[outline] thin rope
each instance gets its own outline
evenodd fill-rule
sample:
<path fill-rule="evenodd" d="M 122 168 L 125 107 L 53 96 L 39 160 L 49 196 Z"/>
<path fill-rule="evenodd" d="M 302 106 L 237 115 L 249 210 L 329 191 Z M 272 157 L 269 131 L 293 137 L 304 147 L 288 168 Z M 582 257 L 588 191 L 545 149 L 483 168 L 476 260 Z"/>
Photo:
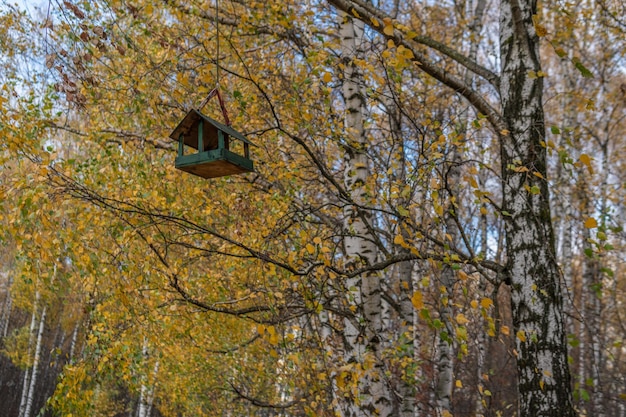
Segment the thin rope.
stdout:
<path fill-rule="evenodd" d="M 220 68 L 219 64 L 220 54 L 220 48 L 219 17 L 219 0 L 215 0 L 215 15 L 216 37 L 216 44 L 217 42 L 216 51 L 216 86 L 219 87 L 219 80 L 220 80 L 219 76 Z"/>

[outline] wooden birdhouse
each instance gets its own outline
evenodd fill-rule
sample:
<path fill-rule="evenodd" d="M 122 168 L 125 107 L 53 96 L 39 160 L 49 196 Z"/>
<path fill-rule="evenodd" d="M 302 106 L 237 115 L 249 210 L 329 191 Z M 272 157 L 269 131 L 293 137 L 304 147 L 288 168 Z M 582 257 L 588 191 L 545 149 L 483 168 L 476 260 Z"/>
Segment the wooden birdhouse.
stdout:
<path fill-rule="evenodd" d="M 203 114 L 199 110 L 192 109 L 170 135 L 171 139 L 178 142 L 178 154 L 175 161 L 175 168 L 205 178 L 212 178 L 254 171 L 249 148 L 253 144 L 241 134 L 230 127 L 215 120 Z M 194 148 L 197 152 L 188 153 L 188 148 Z"/>

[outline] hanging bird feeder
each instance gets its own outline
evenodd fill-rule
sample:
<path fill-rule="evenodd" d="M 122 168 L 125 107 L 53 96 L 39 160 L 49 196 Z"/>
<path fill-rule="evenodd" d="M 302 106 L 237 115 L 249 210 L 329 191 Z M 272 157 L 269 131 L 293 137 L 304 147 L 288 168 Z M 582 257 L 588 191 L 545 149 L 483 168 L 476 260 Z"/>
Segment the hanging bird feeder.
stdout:
<path fill-rule="evenodd" d="M 178 154 L 175 160 L 175 168 L 205 178 L 212 178 L 254 171 L 253 163 L 250 158 L 250 152 L 249 148 L 252 143 L 246 139 L 244 135 L 231 128 L 227 112 L 217 85 L 199 107 L 190 111 L 169 136 L 173 140 L 178 142 Z M 225 125 L 201 113 L 202 109 L 213 96 L 217 96 L 225 123 Z M 215 14 L 215 21 L 217 38 L 216 43 L 216 80 L 220 80 L 219 73 L 219 21 L 218 17 L 219 5 L 216 0 Z M 187 154 L 188 147 L 198 151 Z"/>
<path fill-rule="evenodd" d="M 254 171 L 253 163 L 250 157 L 250 145 L 254 145 L 244 135 L 231 128 L 225 108 L 217 87 L 209 95 L 199 109 L 192 109 L 172 132 L 169 137 L 173 140 L 178 142 L 178 154 L 175 161 L 175 168 L 205 178 L 212 178 Z M 226 124 L 221 123 L 205 115 L 200 110 L 213 95 L 218 96 Z M 187 154 L 188 147 L 198 151 Z"/>

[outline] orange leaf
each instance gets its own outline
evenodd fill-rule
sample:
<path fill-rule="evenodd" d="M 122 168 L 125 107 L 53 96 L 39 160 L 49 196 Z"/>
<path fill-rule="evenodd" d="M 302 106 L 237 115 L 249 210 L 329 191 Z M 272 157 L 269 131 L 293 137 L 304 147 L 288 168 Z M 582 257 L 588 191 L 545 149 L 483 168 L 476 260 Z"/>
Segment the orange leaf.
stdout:
<path fill-rule="evenodd" d="M 423 301 L 423 296 L 421 292 L 417 291 L 412 295 L 411 301 L 413 305 L 417 310 L 421 310 L 424 306 Z"/>
<path fill-rule="evenodd" d="M 585 228 L 589 229 L 596 228 L 597 226 L 597 222 L 594 218 L 590 217 L 584 223 Z"/>

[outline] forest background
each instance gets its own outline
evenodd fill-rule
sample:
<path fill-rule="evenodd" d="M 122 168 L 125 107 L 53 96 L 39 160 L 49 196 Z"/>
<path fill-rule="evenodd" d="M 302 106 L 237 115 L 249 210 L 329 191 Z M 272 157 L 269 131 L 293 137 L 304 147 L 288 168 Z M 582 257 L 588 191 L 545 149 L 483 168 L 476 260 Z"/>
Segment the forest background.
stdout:
<path fill-rule="evenodd" d="M 626 6 L 620 0 L 510 0 L 382 1 L 350 0 L 220 1 L 151 0 L 51 1 L 36 5 L 0 3 L 0 414 L 8 416 L 418 416 L 626 416 L 626 306 L 624 203 L 626 191 Z M 174 170 L 175 144 L 167 138 L 181 119 L 219 85 L 234 127 L 253 142 L 254 173 L 208 180 Z M 211 101 L 202 111 L 220 121 L 218 105 Z"/>

